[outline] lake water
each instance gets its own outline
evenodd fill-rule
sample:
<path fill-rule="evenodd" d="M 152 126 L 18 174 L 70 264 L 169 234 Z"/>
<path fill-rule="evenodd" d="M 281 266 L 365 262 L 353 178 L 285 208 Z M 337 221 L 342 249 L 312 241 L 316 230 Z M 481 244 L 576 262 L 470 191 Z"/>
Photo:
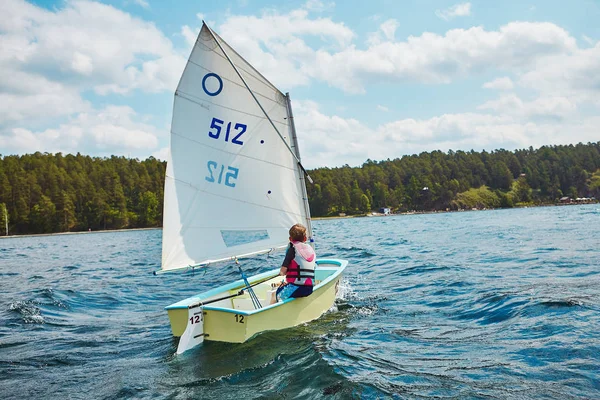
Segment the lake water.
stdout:
<path fill-rule="evenodd" d="M 164 306 L 239 277 L 235 267 L 224 265 L 186 274 L 151 275 L 160 266 L 161 230 L 156 230 L 0 239 L 0 398 L 56 398 L 89 399 L 140 398 L 167 399 L 335 398 L 575 399 L 600 398 L 600 204 L 592 205 L 314 221 L 318 255 L 350 260 L 337 307 L 318 320 L 296 328 L 261 335 L 244 344 L 207 343 L 181 356 L 174 356 L 178 340 L 172 337 Z M 241 262 L 248 275 L 279 266 L 284 256 L 279 255 Z"/>

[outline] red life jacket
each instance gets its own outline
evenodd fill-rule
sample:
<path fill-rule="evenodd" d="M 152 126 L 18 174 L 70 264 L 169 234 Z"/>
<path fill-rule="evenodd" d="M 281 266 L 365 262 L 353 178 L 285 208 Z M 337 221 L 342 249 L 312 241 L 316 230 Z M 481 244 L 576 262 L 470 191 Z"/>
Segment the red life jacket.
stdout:
<path fill-rule="evenodd" d="M 295 241 L 292 242 L 295 252 L 295 256 L 288 267 L 286 275 L 286 282 L 296 284 L 294 285 L 310 286 L 314 286 L 314 281 L 316 261 L 316 254 L 311 246 L 302 242 Z"/>

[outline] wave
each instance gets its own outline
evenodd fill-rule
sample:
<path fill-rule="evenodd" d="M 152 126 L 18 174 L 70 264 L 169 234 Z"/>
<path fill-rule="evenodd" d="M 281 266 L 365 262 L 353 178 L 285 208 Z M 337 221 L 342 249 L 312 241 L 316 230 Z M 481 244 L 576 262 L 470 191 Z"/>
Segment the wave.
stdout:
<path fill-rule="evenodd" d="M 456 270 L 456 268 L 452 268 L 447 266 L 441 266 L 434 264 L 422 264 L 403 269 L 398 272 L 399 274 L 404 276 L 416 274 L 422 274 L 433 273 L 443 271 L 447 271 Z"/>
<path fill-rule="evenodd" d="M 345 247 L 337 245 L 333 248 L 338 251 L 334 255 L 337 257 L 341 257 L 355 259 L 369 258 L 377 256 L 375 252 L 359 247 L 353 246 L 349 247 Z"/>
<path fill-rule="evenodd" d="M 472 308 L 457 312 L 451 317 L 457 319 L 474 321 L 481 325 L 484 325 L 500 323 L 518 316 L 522 309 L 528 302 L 516 296 L 509 294 L 486 294 L 479 299 Z"/>
<path fill-rule="evenodd" d="M 400 239 L 394 240 L 390 239 L 386 239 L 379 242 L 379 245 L 384 246 L 389 246 L 393 247 L 396 246 L 405 245 L 409 244 L 409 241 L 405 239 Z"/>
<path fill-rule="evenodd" d="M 8 309 L 13 312 L 19 314 L 23 322 L 27 324 L 44 324 L 45 322 L 44 318 L 41 314 L 40 308 L 36 306 L 33 302 L 29 301 L 16 301 L 11 303 L 10 302 Z"/>
<path fill-rule="evenodd" d="M 560 308 L 565 307 L 569 308 L 574 307 L 582 307 L 584 306 L 584 302 L 578 299 L 568 299 L 566 300 L 551 300 L 540 302 L 539 305 L 549 308 Z"/>

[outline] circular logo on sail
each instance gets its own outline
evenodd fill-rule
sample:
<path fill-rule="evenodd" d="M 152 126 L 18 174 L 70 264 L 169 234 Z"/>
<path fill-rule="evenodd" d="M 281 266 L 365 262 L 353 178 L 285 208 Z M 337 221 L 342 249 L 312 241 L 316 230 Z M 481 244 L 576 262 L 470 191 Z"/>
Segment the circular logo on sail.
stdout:
<path fill-rule="evenodd" d="M 202 87 L 205 93 L 211 96 L 215 96 L 219 94 L 223 88 L 223 82 L 221 78 L 217 74 L 213 73 L 208 73 L 203 77 L 202 82 Z M 216 83 L 214 79 L 208 79 L 211 78 L 216 78 Z M 209 87 L 207 89 L 207 82 Z"/>

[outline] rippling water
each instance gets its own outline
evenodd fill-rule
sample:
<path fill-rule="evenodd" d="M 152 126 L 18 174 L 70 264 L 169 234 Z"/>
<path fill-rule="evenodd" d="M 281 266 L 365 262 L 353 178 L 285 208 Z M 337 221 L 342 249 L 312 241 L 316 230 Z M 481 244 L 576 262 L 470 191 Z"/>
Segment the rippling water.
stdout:
<path fill-rule="evenodd" d="M 160 264 L 161 230 L 0 239 L 0 398 L 221 398 L 226 399 L 269 398 L 437 398 L 518 399 L 528 398 L 569 399 L 600 398 L 600 205 L 595 205 L 315 221 L 319 256 L 346 258 L 350 263 L 336 307 L 317 321 L 296 328 L 263 334 L 244 344 L 208 343 L 176 358 L 177 339 L 172 338 L 164 306 L 238 277 L 235 267 L 223 266 L 189 274 L 153 276 Z M 279 266 L 284 254 L 242 262 L 249 274 Z"/>

